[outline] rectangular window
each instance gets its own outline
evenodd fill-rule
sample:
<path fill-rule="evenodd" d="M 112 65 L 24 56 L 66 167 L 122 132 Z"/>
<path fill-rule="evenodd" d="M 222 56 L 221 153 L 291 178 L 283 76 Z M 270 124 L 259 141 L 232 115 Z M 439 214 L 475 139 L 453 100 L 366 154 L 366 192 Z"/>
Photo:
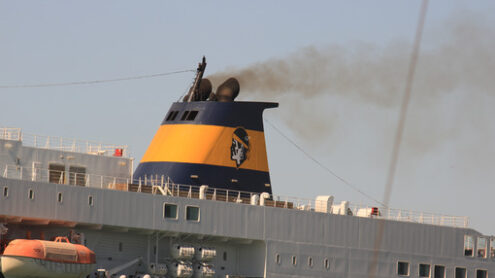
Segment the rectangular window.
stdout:
<path fill-rule="evenodd" d="M 28 197 L 30 200 L 34 200 L 34 193 L 33 189 L 29 189 L 28 193 Z"/>
<path fill-rule="evenodd" d="M 434 268 L 434 278 L 445 278 L 445 266 L 439 265 L 435 265 Z"/>
<path fill-rule="evenodd" d="M 171 111 L 166 118 L 166 121 L 174 121 L 179 112 L 180 111 Z"/>
<path fill-rule="evenodd" d="M 8 196 L 8 188 L 9 187 L 5 186 L 3 188 L 3 197 L 7 198 Z"/>
<path fill-rule="evenodd" d="M 460 267 L 456 267 L 455 270 L 455 278 L 466 278 L 466 268 Z"/>
<path fill-rule="evenodd" d="M 419 264 L 419 277 L 430 277 L 430 265 L 428 264 Z"/>
<path fill-rule="evenodd" d="M 407 262 L 403 262 L 399 261 L 397 265 L 397 274 L 401 276 L 409 276 L 409 263 Z"/>
<path fill-rule="evenodd" d="M 94 205 L 94 201 L 93 196 L 89 195 L 88 198 L 88 202 L 89 206 L 93 206 Z"/>
<path fill-rule="evenodd" d="M 179 112 L 180 111 L 175 111 L 172 116 L 171 119 L 171 121 L 174 121 L 176 118 Z"/>
<path fill-rule="evenodd" d="M 490 238 L 490 256 L 491 258 L 495 258 L 495 238 Z"/>
<path fill-rule="evenodd" d="M 57 201 L 60 203 L 64 202 L 63 201 L 63 196 L 62 192 L 58 192 L 57 197 Z"/>
<path fill-rule="evenodd" d="M 86 185 L 86 169 L 85 167 L 71 166 L 69 168 L 69 184 L 73 185 L 84 186 Z"/>
<path fill-rule="evenodd" d="M 166 116 L 166 121 L 170 121 L 171 120 L 173 115 L 174 115 L 175 111 L 171 111 L 171 113 L 170 111 L 167 117 Z"/>
<path fill-rule="evenodd" d="M 182 121 L 186 120 L 188 116 L 189 112 L 190 111 L 184 111 L 184 112 L 181 118 Z"/>
<path fill-rule="evenodd" d="M 473 236 L 467 235 L 465 235 L 464 242 L 464 255 L 467 256 L 474 256 L 474 241 Z"/>
<path fill-rule="evenodd" d="M 193 121 L 196 117 L 198 113 L 198 111 L 190 111 L 187 117 L 188 122 L 189 121 Z"/>
<path fill-rule="evenodd" d="M 191 206 L 187 206 L 186 209 L 186 220 L 191 221 L 195 221 L 199 222 L 200 216 L 200 208 L 198 207 Z"/>
<path fill-rule="evenodd" d="M 487 272 L 487 270 L 485 270 L 477 269 L 476 272 L 476 278 L 486 278 L 488 277 Z"/>
<path fill-rule="evenodd" d="M 64 184 L 65 182 L 65 166 L 60 164 L 49 164 L 49 182 L 51 183 Z"/>
<path fill-rule="evenodd" d="M 488 257 L 487 256 L 487 247 L 488 241 L 487 243 L 487 238 L 483 237 L 478 237 L 477 244 L 477 257 L 484 258 Z"/>
<path fill-rule="evenodd" d="M 173 204 L 164 203 L 163 208 L 163 217 L 167 219 L 177 219 L 178 217 L 178 212 L 177 205 Z"/>

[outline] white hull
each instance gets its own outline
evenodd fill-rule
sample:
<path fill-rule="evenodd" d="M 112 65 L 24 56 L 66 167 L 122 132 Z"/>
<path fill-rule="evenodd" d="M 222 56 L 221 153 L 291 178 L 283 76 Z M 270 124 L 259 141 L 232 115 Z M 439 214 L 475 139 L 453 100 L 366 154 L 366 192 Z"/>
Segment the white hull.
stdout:
<path fill-rule="evenodd" d="M 1 268 L 5 278 L 81 278 L 85 277 L 94 271 L 95 267 L 95 264 L 87 264 L 65 263 L 56 262 L 37 259 L 24 257 L 18 257 L 2 256 L 1 261 Z"/>

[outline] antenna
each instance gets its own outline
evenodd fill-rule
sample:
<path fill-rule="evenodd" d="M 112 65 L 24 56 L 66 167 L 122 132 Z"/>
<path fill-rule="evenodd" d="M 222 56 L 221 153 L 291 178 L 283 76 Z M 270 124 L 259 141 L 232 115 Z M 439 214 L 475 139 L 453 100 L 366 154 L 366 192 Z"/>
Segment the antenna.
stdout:
<path fill-rule="evenodd" d="M 199 95 L 200 86 L 201 82 L 206 66 L 207 65 L 205 56 L 204 57 L 203 55 L 202 62 L 198 64 L 198 67 L 196 72 L 196 76 L 192 86 L 191 87 L 188 93 L 184 99 L 184 101 L 190 102 L 194 100 L 194 97 Z"/>

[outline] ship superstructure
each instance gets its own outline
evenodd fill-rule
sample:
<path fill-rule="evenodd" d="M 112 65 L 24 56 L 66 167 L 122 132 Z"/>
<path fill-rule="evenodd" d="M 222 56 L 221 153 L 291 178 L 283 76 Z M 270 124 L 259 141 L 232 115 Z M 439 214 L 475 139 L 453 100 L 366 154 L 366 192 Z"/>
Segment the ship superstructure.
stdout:
<path fill-rule="evenodd" d="M 181 101 L 173 104 L 135 172 L 126 146 L 105 145 L 97 143 L 23 134 L 20 129 L 0 128 L 0 232 L 1 272 L 5 278 L 38 277 L 27 270 L 40 269 L 40 277 L 64 277 L 64 273 L 93 277 L 383 277 L 486 278 L 495 273 L 495 237 L 484 235 L 468 227 L 467 218 L 374 207 L 356 206 L 346 201 L 338 202 L 330 195 L 321 195 L 312 200 L 280 197 L 273 194 L 269 174 L 263 128 L 262 113 L 264 109 L 276 107 L 276 103 L 240 102 L 234 101 L 240 86 L 231 78 L 211 93 L 211 83 L 202 77 L 206 65 L 203 60 L 191 89 Z M 59 236 L 67 236 L 67 241 L 57 243 L 85 246 L 94 253 L 95 261 L 82 266 L 74 247 L 68 245 L 37 255 L 36 246 L 49 246 Z M 23 242 L 26 247 L 12 251 L 15 242 Z M 12 264 L 13 257 L 27 264 Z M 383 238 L 380 245 L 376 245 L 379 235 Z"/>

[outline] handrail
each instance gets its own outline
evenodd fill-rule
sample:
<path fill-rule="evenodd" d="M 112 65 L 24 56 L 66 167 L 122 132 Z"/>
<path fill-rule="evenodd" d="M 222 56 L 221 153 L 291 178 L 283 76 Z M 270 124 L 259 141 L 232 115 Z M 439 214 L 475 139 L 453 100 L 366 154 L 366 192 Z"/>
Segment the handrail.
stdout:
<path fill-rule="evenodd" d="M 468 227 L 468 217 L 460 216 L 453 216 L 407 210 L 367 206 L 357 205 L 348 205 L 348 202 L 333 202 L 328 211 L 322 211 L 318 209 L 329 203 L 312 199 L 293 197 L 272 196 L 262 202 L 258 200 L 260 197 L 259 193 L 218 188 L 207 188 L 203 197 L 208 200 L 276 207 L 284 209 L 292 209 L 303 210 L 318 213 L 327 213 L 349 215 L 372 218 L 446 226 L 463 227 Z M 187 198 L 200 199 L 200 186 L 180 184 L 173 183 L 170 179 L 163 176 L 146 177 L 142 179 L 132 180 L 127 177 L 115 177 L 100 175 L 24 167 L 16 165 L 0 165 L 0 170 L 4 178 L 80 186 L 93 187 L 105 189 L 148 193 Z"/>
<path fill-rule="evenodd" d="M 124 145 L 104 144 L 100 142 L 71 138 L 67 138 L 55 136 L 36 135 L 32 134 L 22 133 L 21 128 L 0 128 L 0 139 L 9 140 L 20 141 L 26 146 L 45 149 L 50 149 L 71 152 L 83 153 L 97 155 L 130 157 L 128 145 Z"/>

